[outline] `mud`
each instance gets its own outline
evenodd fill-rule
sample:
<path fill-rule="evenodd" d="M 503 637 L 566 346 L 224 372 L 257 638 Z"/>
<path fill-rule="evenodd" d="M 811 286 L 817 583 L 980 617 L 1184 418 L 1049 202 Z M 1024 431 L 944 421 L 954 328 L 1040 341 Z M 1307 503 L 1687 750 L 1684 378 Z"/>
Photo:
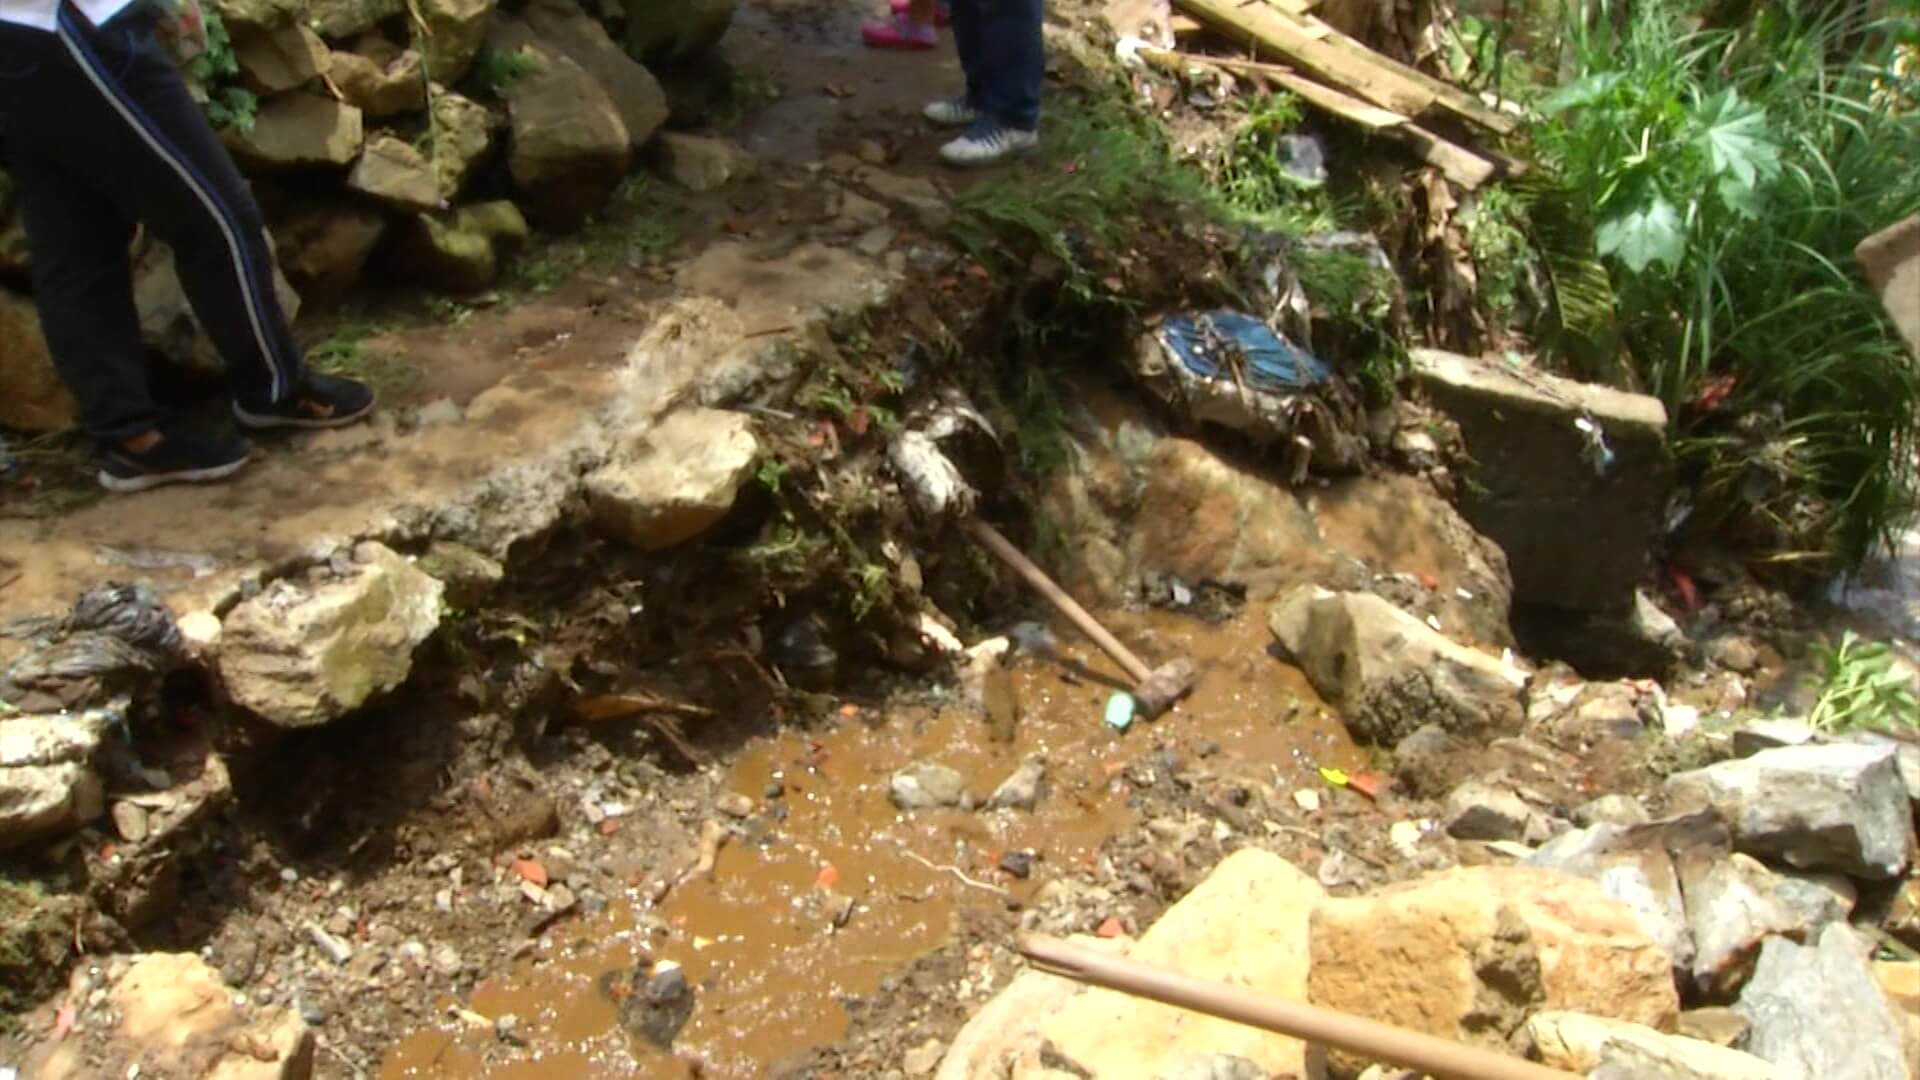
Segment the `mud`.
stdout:
<path fill-rule="evenodd" d="M 1366 760 L 1298 672 L 1267 655 L 1268 632 L 1255 612 L 1215 625 L 1163 613 L 1118 623 L 1138 639 L 1146 629 L 1160 650 L 1191 654 L 1204 672 L 1196 691 L 1176 712 L 1120 733 L 1101 722 L 1111 664 L 1078 643 L 1062 642 L 1066 665 L 1049 656 L 1024 656 L 1011 669 L 1022 716 L 1009 743 L 994 739 L 983 716 L 962 703 L 870 711 L 848 705 L 824 731 L 769 734 L 750 741 L 726 773 L 722 788 L 754 807 L 718 859 L 712 877 L 682 884 L 657 911 L 626 899 L 552 948 L 477 986 L 467 1006 L 483 1016 L 516 1015 L 526 1048 L 504 1047 L 492 1031 L 456 1021 L 405 1038 L 385 1061 L 382 1077 L 607 1077 L 633 1075 L 695 1076 L 693 1062 L 717 1076 L 762 1075 L 773 1063 L 844 1037 L 850 1020 L 842 1001 L 874 993 L 884 978 L 956 939 L 973 918 L 1018 910 L 1054 879 L 1093 873 L 1107 842 L 1141 822 L 1140 766 L 1170 759 L 1205 762 L 1220 779 L 1287 789 L 1317 784 L 1317 767 L 1360 768 Z M 621 1031 L 615 1008 L 596 987 L 603 975 L 631 967 L 647 956 L 678 962 L 697 989 L 697 1006 L 671 1058 Z M 918 761 L 938 762 L 963 774 L 970 802 L 982 803 L 1021 763 L 1036 755 L 1048 762 L 1046 793 L 1035 810 L 896 809 L 888 793 L 891 773 Z M 1000 868 L 1008 853 L 1031 854 L 1031 874 L 1023 880 Z"/>

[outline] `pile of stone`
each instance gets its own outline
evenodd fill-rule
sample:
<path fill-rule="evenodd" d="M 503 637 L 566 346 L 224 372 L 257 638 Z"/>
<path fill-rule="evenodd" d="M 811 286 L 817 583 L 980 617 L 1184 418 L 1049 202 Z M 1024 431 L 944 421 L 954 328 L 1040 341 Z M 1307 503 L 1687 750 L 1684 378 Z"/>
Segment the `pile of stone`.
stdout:
<path fill-rule="evenodd" d="M 509 12 L 486 0 L 209 0 L 208 16 L 226 29 L 237 74 L 195 89 L 219 102 L 251 102 L 251 117 L 221 128 L 222 139 L 248 176 L 268 217 L 288 309 L 337 299 L 374 266 L 417 285 L 453 292 L 483 291 L 534 227 L 573 229 L 602 207 L 645 152 L 696 178 L 713 171 L 702 163 L 737 152 L 727 144 L 660 131 L 669 114 L 668 96 L 647 65 L 676 64 L 711 48 L 731 22 L 732 0 L 634 0 L 624 8 L 559 0 L 531 0 Z M 27 287 L 32 257 L 4 175 L 0 175 L 0 379 L 10 388 L 0 406 L 0 425 L 33 432 L 63 430 L 72 424 L 72 403 L 53 376 Z M 165 246 L 143 235 L 135 244 L 136 297 L 149 346 L 191 367 L 218 363 L 190 311 Z"/>

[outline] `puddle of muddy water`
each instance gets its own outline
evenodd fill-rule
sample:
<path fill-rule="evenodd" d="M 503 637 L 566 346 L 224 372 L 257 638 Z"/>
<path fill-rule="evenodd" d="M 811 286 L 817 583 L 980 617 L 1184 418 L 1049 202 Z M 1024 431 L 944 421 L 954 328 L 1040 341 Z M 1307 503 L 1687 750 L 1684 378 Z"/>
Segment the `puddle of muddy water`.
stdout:
<path fill-rule="evenodd" d="M 884 977 L 947 942 L 967 910 L 1018 904 L 1052 879 L 1091 868 L 1106 839 L 1135 822 L 1127 767 L 1165 748 L 1190 760 L 1205 755 L 1213 772 L 1287 787 L 1314 784 L 1317 766 L 1358 767 L 1365 758 L 1296 670 L 1271 658 L 1264 619 L 1252 610 L 1218 626 L 1158 613 L 1122 620 L 1119 630 L 1193 656 L 1203 672 L 1194 693 L 1175 713 L 1119 734 L 1101 723 L 1109 686 L 1069 673 L 1075 666 L 1108 673 L 1114 666 L 1074 641 L 1061 643 L 1067 663 L 1036 656 L 1015 661 L 1013 679 L 1024 713 L 1010 741 L 995 741 L 984 720 L 963 706 L 845 713 L 826 730 L 769 734 L 750 743 L 731 765 L 727 787 L 753 800 L 757 809 L 721 854 L 711 878 L 681 885 L 643 931 L 633 901 L 554 935 L 535 957 L 480 985 L 465 1006 L 486 1017 L 515 1014 L 524 1048 L 505 1047 L 490 1029 L 453 1027 L 416 1033 L 389 1053 L 382 1077 L 562 1078 L 695 1075 L 690 1065 L 627 1036 L 596 984 L 603 974 L 630 968 L 646 956 L 679 962 L 697 993 L 697 1007 L 675 1046 L 709 1076 L 760 1076 L 771 1063 L 842 1037 L 848 1024 L 841 998 L 872 993 Z M 1048 785 L 1037 811 L 896 810 L 888 795 L 890 774 L 914 762 L 936 762 L 958 770 L 980 803 L 1024 761 L 1038 754 L 1048 762 Z M 997 869 L 1002 852 L 1033 851 L 1033 874 L 1023 882 Z M 852 914 L 835 927 L 836 894 L 853 900 Z"/>

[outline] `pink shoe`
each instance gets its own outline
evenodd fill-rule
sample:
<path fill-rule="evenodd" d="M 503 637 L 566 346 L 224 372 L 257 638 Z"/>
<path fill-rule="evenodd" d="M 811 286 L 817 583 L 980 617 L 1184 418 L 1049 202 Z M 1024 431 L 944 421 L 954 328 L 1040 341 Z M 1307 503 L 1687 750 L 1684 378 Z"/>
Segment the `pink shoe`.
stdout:
<path fill-rule="evenodd" d="M 862 39 L 869 47 L 885 49 L 928 50 L 935 48 L 938 42 L 939 32 L 936 26 L 914 22 L 903 14 L 894 16 L 891 20 L 875 20 L 866 22 L 862 28 Z"/>
<path fill-rule="evenodd" d="M 935 4 L 935 26 L 939 28 L 946 28 L 950 23 L 951 10 L 949 3 L 941 2 Z M 896 15 L 905 15 L 910 9 L 912 0 L 891 0 L 891 10 Z"/>

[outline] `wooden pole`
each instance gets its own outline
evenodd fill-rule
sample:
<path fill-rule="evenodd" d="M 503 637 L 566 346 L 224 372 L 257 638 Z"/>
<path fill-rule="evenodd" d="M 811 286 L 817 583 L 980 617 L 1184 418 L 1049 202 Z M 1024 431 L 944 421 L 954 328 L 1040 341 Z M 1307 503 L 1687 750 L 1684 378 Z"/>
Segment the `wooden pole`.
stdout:
<path fill-rule="evenodd" d="M 1495 1052 L 1319 1007 L 1260 995 L 1078 946 L 1050 936 L 1029 934 L 1020 939 L 1018 950 L 1044 968 L 1077 980 L 1349 1052 L 1388 1064 L 1415 1069 L 1442 1080 L 1580 1080 L 1578 1075 Z"/>

